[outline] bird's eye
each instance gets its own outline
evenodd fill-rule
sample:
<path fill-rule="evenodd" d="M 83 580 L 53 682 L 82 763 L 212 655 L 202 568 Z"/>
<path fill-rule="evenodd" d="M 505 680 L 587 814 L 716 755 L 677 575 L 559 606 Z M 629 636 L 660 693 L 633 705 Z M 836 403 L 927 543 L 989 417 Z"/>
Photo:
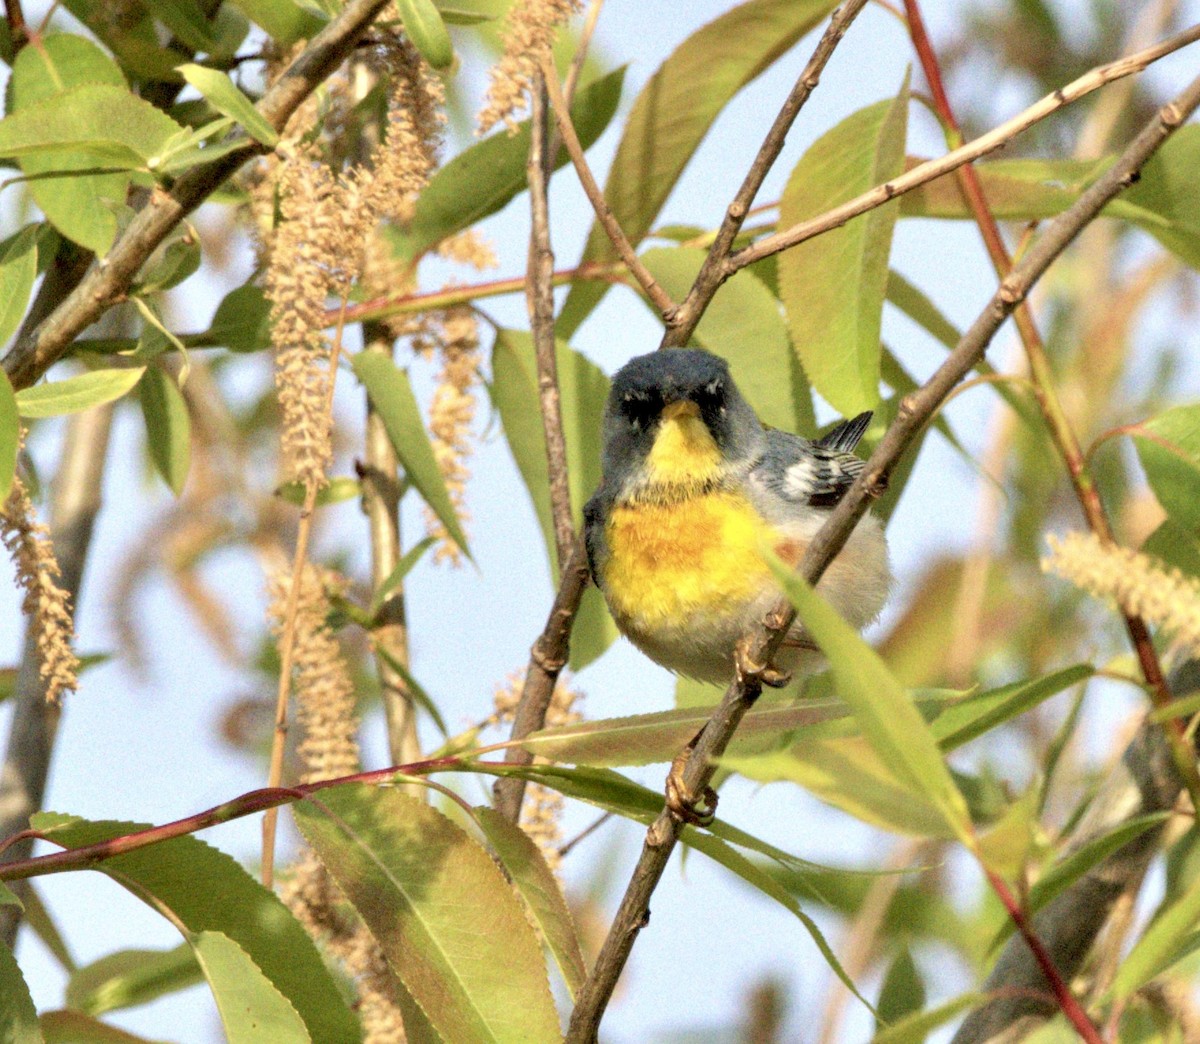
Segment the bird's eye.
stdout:
<path fill-rule="evenodd" d="M 635 428 L 642 430 L 646 429 L 661 412 L 663 403 L 660 396 L 650 392 L 639 391 L 626 394 L 623 399 L 621 408 L 624 415 Z"/>
<path fill-rule="evenodd" d="M 708 416 L 721 411 L 725 405 L 725 388 L 724 383 L 720 378 L 716 378 L 697 389 L 693 397 L 702 414 Z"/>

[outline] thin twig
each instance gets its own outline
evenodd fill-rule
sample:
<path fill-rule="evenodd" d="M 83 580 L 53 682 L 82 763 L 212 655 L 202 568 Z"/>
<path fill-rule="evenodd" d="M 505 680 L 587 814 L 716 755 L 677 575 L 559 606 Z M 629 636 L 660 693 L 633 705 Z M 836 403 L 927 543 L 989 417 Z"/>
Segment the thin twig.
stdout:
<path fill-rule="evenodd" d="M 9 31 L 12 48 L 13 59 L 29 41 L 30 35 L 20 0 L 4 0 L 6 15 L 9 26 Z"/>
<path fill-rule="evenodd" d="M 548 196 L 550 165 L 548 146 L 547 75 L 553 78 L 557 89 L 556 74 L 551 66 L 548 74 L 544 68 L 535 75 L 531 91 L 531 140 L 527 171 L 530 199 L 531 224 L 527 266 L 526 301 L 535 353 L 541 422 L 546 446 L 551 510 L 558 570 L 567 563 L 575 536 L 567 466 L 567 451 L 562 419 L 556 355 L 552 277 L 554 261 L 549 222 Z"/>
<path fill-rule="evenodd" d="M 1107 203 L 1134 180 L 1141 167 L 1200 103 L 1200 81 L 1197 77 L 1176 100 L 1161 109 L 1112 166 L 1046 229 L 931 378 L 901 401 L 898 413 L 850 489 L 809 544 L 800 571 L 808 582 L 815 585 L 885 483 L 890 472 L 953 387 L 977 365 L 998 329 L 1056 258 Z M 641 928 L 647 923 L 649 902 L 685 824 L 664 809 L 647 833 L 642 854 L 590 977 L 578 994 L 566 1040 L 571 1044 L 594 1041 L 602 1015 Z M 715 772 L 714 760 L 722 755 L 743 715 L 761 692 L 761 673 L 750 670 L 732 683 L 701 734 L 683 770 L 684 795 L 701 795 Z M 768 614 L 763 625 L 747 637 L 745 663 L 770 664 L 796 614 L 789 604 L 781 603 Z"/>
<path fill-rule="evenodd" d="M 177 225 L 249 159 L 265 151 L 265 146 L 246 136 L 238 147 L 216 160 L 189 170 L 176 181 L 169 192 L 156 190 L 104 258 L 38 328 L 18 340 L 2 361 L 5 370 L 16 389 L 28 387 L 71 348 L 76 338 L 108 308 L 122 298 L 147 258 Z M 351 50 L 389 0 L 352 0 L 315 38 L 255 106 L 272 127 L 279 131 L 297 108 L 336 67 Z"/>
<path fill-rule="evenodd" d="M 1036 399 L 1053 442 L 1067 469 L 1073 487 L 1089 528 L 1106 544 L 1116 544 L 1112 527 L 1076 434 L 1057 393 L 1054 374 L 1042 338 L 1027 302 L 1020 302 L 1013 315 L 1028 361 Z M 953 146 L 961 146 L 963 137 L 944 87 L 937 58 L 925 29 L 918 0 L 905 0 L 910 33 L 934 98 L 935 107 Z M 974 167 L 969 163 L 957 169 L 959 182 L 998 275 L 1003 279 L 1011 271 L 1012 263 Z M 1173 700 L 1146 625 L 1139 615 L 1120 611 L 1156 708 L 1168 705 Z M 1200 809 L 1200 776 L 1193 750 L 1186 736 L 1186 722 L 1174 717 L 1163 723 L 1179 770 L 1196 806 Z M 1179 36 L 1194 34 L 1200 39 L 1200 25 Z"/>
<path fill-rule="evenodd" d="M 587 163 L 582 146 L 574 129 L 567 104 L 562 94 L 552 60 L 546 59 L 541 66 L 542 75 L 558 128 L 586 195 L 592 205 L 598 219 L 620 257 L 658 311 L 666 318 L 674 312 L 676 305 L 641 262 L 609 206 Z"/>
<path fill-rule="evenodd" d="M 779 111 L 726 214 L 693 285 L 683 303 L 670 317 L 660 347 L 685 347 L 713 296 L 730 273 L 724 269 L 734 242 L 765 178 L 783 148 L 789 131 L 812 92 L 818 85 L 822 72 L 853 21 L 865 5 L 866 0 L 851 0 L 836 11 L 810 59 Z"/>
<path fill-rule="evenodd" d="M 767 237 L 731 255 L 723 266 L 722 277 L 727 278 L 748 265 L 842 225 L 851 219 L 946 174 L 1003 146 L 1018 134 L 1063 108 L 1111 82 L 1141 71 L 1157 60 L 1200 39 L 1199 24 L 1159 44 L 1093 69 L 1068 85 L 1053 92 L 1021 113 L 971 142 L 936 159 L 930 160 L 826 212 Z"/>
<path fill-rule="evenodd" d="M 288 726 L 288 716 L 295 648 L 297 614 L 304 570 L 307 563 L 319 486 L 314 481 L 307 486 L 304 502 L 299 514 L 296 544 L 292 562 L 289 591 L 284 615 L 279 649 L 280 666 L 267 788 L 278 788 L 281 784 Z M 262 879 L 264 887 L 272 888 L 278 811 L 270 809 L 264 817 L 262 827 Z M 331 413 L 345 322 L 339 322 L 332 345 L 329 363 L 329 379 L 324 407 L 326 417 Z M 343 295 L 343 306 L 347 298 Z"/>

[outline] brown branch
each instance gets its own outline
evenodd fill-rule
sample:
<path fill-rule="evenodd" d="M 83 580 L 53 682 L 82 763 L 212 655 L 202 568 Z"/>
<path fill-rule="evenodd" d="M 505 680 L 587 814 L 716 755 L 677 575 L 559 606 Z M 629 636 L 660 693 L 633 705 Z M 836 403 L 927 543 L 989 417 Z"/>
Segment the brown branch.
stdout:
<path fill-rule="evenodd" d="M 371 548 L 372 589 L 377 591 L 399 563 L 402 549 L 399 508 L 401 493 L 398 458 L 385 427 L 368 395 L 366 401 L 365 464 L 361 470 L 364 509 L 367 516 Z M 408 667 L 409 655 L 404 595 L 402 587 L 392 591 L 380 609 L 376 626 L 371 629 L 371 643 L 377 651 L 376 665 L 381 687 L 391 761 L 398 765 L 420 757 L 415 709 L 405 681 L 389 661 Z M 364 351 L 393 357 L 392 337 L 379 323 L 363 323 Z"/>
<path fill-rule="evenodd" d="M 25 19 L 20 0 L 4 0 L 6 15 L 8 21 L 13 55 L 13 59 L 29 41 L 31 35 Z"/>
<path fill-rule="evenodd" d="M 945 361 L 926 383 L 902 399 L 897 415 L 856 480 L 810 543 L 800 569 L 807 582 L 815 584 L 848 538 L 895 465 L 956 384 L 979 362 L 994 335 L 1056 258 L 1109 201 L 1136 179 L 1139 169 L 1200 103 L 1200 77 L 1175 100 L 1161 109 L 1112 166 L 1073 205 L 1051 223 L 1012 272 Z M 647 922 L 650 899 L 684 825 L 664 809 L 647 833 L 642 854 L 590 977 L 578 995 L 567 1036 L 569 1044 L 581 1044 L 595 1040 L 601 1017 L 640 930 Z M 722 755 L 739 722 L 761 691 L 761 675 L 750 670 L 730 685 L 702 733 L 682 772 L 685 794 L 701 795 L 715 772 L 714 760 Z M 782 602 L 768 614 L 762 626 L 747 637 L 745 662 L 769 665 L 796 613 L 789 604 Z"/>
<path fill-rule="evenodd" d="M 177 180 L 169 193 L 157 189 L 107 254 L 38 328 L 18 340 L 3 360 L 4 368 L 16 389 L 28 387 L 69 350 L 76 338 L 127 291 L 134 277 L 149 256 L 185 216 L 201 204 L 248 159 L 264 151 L 264 146 L 244 136 L 239 147 L 210 163 L 191 169 Z M 258 111 L 276 129 L 280 131 L 293 112 L 336 67 L 351 50 L 389 0 L 352 0 L 314 39 L 257 104 Z"/>
<path fill-rule="evenodd" d="M 68 594 L 74 611 L 77 615 L 84 568 L 90 548 L 93 526 L 100 507 L 101 482 L 109 441 L 113 408 L 110 404 L 71 416 L 54 484 L 51 517 L 51 537 L 61 572 L 61 585 Z M 0 783 L 0 836 L 6 836 L 27 827 L 31 815 L 41 809 L 61 707 L 47 701 L 33 629 L 27 626 L 24 648 L 13 695 L 15 706 Z M 21 907 L 8 904 L 0 909 L 0 937 L 12 948 L 21 921 Z M 29 855 L 33 838 L 26 838 L 0 855 L 0 862 L 16 861 Z"/>
<path fill-rule="evenodd" d="M 946 174 L 1003 146 L 1015 136 L 1061 109 L 1111 82 L 1141 71 L 1157 60 L 1200 39 L 1200 25 L 1196 25 L 1162 43 L 1093 69 L 1068 85 L 1053 92 L 1021 113 L 971 142 L 936 159 L 930 160 L 824 213 L 762 239 L 729 257 L 723 266 L 722 277 L 727 278 L 746 266 L 842 225 L 851 219 Z"/>
<path fill-rule="evenodd" d="M 549 226 L 548 193 L 550 168 L 546 74 L 544 70 L 536 74 L 531 90 L 531 140 L 527 171 L 530 199 L 531 223 L 525 294 L 534 345 L 541 420 L 546 445 L 551 509 L 557 567 L 561 572 L 569 557 L 575 536 L 570 497 L 566 442 L 563 428 L 556 356 L 553 284 L 554 257 Z M 557 90 L 556 73 L 550 72 Z"/>
<path fill-rule="evenodd" d="M 1029 363 L 1035 396 L 1051 438 L 1066 467 L 1078 501 L 1091 531 L 1106 544 L 1116 544 L 1112 527 L 1077 436 L 1056 391 L 1054 375 L 1043 340 L 1027 302 L 1022 302 L 1014 312 L 1014 320 Z M 909 30 L 933 96 L 936 110 L 954 146 L 961 146 L 964 139 L 944 87 L 939 64 L 924 25 L 918 0 L 905 0 Z M 1012 269 L 1012 262 L 973 165 L 969 163 L 957 169 L 958 180 L 998 276 L 1003 279 Z M 1172 697 L 1147 628 L 1140 616 L 1120 611 L 1156 709 L 1170 704 Z M 1193 749 L 1186 736 L 1186 722 L 1176 717 L 1163 723 L 1180 773 L 1196 806 L 1200 809 L 1200 778 Z"/>
<path fill-rule="evenodd" d="M 812 92 L 817 87 L 823 70 L 852 22 L 865 5 L 866 0 L 850 0 L 836 11 L 810 59 L 777 115 L 726 214 L 693 285 L 683 303 L 670 317 L 660 347 L 686 347 L 702 316 L 719 287 L 731 273 L 725 269 L 735 239 L 766 176 L 783 148 L 787 134 Z"/>
<path fill-rule="evenodd" d="M 609 206 L 587 163 L 582 146 L 576 133 L 551 59 L 546 59 L 541 66 L 542 76 L 559 131 L 585 193 L 592 205 L 598 219 L 620 257 L 654 305 L 665 318 L 674 312 L 676 305 L 641 262 Z"/>

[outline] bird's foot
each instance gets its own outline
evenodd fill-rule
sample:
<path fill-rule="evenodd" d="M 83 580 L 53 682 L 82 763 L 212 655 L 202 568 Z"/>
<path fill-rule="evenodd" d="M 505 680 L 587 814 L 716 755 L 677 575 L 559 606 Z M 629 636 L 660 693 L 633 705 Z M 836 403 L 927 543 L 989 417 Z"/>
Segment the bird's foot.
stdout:
<path fill-rule="evenodd" d="M 792 679 L 791 672 L 781 670 L 768 663 L 758 663 L 752 656 L 747 642 L 743 640 L 736 645 L 734 660 L 737 680 L 743 684 L 750 679 L 756 679 L 762 685 L 773 688 L 782 688 L 789 684 Z"/>
<path fill-rule="evenodd" d="M 703 728 L 673 760 L 666 782 L 666 805 L 671 815 L 678 820 L 692 825 L 709 826 L 715 818 L 718 796 L 711 786 L 705 785 L 699 798 L 693 797 L 684 779 L 685 769 L 703 732 Z"/>

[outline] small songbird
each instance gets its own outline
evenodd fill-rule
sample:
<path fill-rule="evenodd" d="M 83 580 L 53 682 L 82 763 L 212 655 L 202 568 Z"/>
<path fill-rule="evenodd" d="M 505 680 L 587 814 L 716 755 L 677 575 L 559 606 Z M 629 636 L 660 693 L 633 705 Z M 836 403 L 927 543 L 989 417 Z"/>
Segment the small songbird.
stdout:
<path fill-rule="evenodd" d="M 724 683 L 733 676 L 736 644 L 782 596 L 761 550 L 767 545 L 789 564 L 798 565 L 809 542 L 865 465 L 852 453 L 872 417 L 869 412 L 844 422 L 814 441 L 764 426 L 735 386 L 725 361 L 701 349 L 667 349 L 632 359 L 614 377 L 605 412 L 602 482 L 584 510 L 587 551 L 592 572 L 621 631 L 650 658 L 675 672 L 709 682 Z M 890 576 L 885 538 L 878 519 L 865 514 L 817 587 L 849 622 L 860 629 L 877 617 L 888 592 Z M 814 669 L 821 658 L 800 624 L 794 624 L 772 666 L 780 672 Z"/>

